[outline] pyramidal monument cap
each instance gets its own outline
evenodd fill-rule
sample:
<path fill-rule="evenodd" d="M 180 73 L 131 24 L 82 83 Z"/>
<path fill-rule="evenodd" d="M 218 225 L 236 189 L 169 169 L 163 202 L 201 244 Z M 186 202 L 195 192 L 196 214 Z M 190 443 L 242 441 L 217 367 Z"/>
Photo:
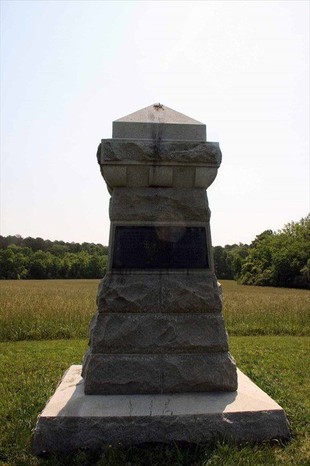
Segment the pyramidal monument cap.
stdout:
<path fill-rule="evenodd" d="M 113 122 L 113 139 L 124 139 L 161 140 L 183 141 L 187 140 L 196 141 L 206 141 L 206 125 L 196 120 L 159 103 L 156 103 L 121 118 Z"/>

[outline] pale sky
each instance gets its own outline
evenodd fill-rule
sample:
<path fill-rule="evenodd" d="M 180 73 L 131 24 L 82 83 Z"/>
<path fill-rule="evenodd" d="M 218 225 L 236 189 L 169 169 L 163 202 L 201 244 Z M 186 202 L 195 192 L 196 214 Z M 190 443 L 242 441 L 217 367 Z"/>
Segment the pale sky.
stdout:
<path fill-rule="evenodd" d="M 1 3 L 1 234 L 40 237 L 45 239 L 108 244 L 109 228 L 108 206 L 109 195 L 96 160 L 96 149 L 101 139 L 112 136 L 112 121 L 154 103 L 158 102 L 207 124 L 207 140 L 220 142 L 223 159 L 217 178 L 208 190 L 213 245 L 250 243 L 256 235 L 267 229 L 278 230 L 291 220 L 297 221 L 306 216 L 310 209 L 309 192 L 309 5 L 308 1 L 105 1 L 9 0 Z"/>

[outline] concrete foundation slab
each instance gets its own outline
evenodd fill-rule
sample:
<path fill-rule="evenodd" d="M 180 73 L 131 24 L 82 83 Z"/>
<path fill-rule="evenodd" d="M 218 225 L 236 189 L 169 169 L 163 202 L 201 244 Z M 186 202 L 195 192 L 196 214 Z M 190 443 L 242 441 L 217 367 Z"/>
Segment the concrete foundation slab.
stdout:
<path fill-rule="evenodd" d="M 81 366 L 75 365 L 69 368 L 53 396 L 38 419 L 33 440 L 33 449 L 35 454 L 41 454 L 45 452 L 59 452 L 84 448 L 96 450 L 109 445 L 134 445 L 149 442 L 175 442 L 182 441 L 194 443 L 203 443 L 215 437 L 237 442 L 262 442 L 277 438 L 285 440 L 290 437 L 289 425 L 283 409 L 238 369 L 238 390 L 234 392 L 188 393 L 167 395 L 84 395 L 84 382 L 81 376 Z"/>

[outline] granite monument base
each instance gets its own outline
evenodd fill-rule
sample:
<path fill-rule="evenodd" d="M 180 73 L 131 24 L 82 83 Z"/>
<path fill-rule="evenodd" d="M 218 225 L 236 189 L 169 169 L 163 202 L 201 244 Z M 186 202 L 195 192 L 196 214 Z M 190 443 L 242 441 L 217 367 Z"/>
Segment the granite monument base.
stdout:
<path fill-rule="evenodd" d="M 201 444 L 215 438 L 237 443 L 254 442 L 263 442 L 275 439 L 287 440 L 290 436 L 290 429 L 284 410 L 238 369 L 238 390 L 234 392 L 219 392 L 152 395 L 84 395 L 84 382 L 81 376 L 81 366 L 73 364 L 65 374 L 60 384 L 38 419 L 33 438 L 33 452 L 38 455 L 55 452 L 66 452 L 81 449 L 99 450 L 109 445 L 129 446 L 151 442 L 187 442 Z"/>

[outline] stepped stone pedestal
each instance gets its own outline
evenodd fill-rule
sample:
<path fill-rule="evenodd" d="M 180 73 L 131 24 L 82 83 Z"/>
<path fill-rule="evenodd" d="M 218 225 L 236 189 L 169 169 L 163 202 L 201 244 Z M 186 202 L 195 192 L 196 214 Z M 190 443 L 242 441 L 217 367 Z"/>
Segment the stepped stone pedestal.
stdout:
<path fill-rule="evenodd" d="M 63 382 L 65 386 L 71 376 L 71 389 L 62 390 L 67 401 L 59 402 L 59 388 L 55 395 L 58 402 L 51 400 L 48 411 L 39 418 L 34 439 L 34 448 L 37 453 L 45 449 L 55 451 L 67 448 L 96 448 L 113 443 L 133 444 L 148 441 L 184 441 L 203 442 L 217 434 L 237 440 L 267 440 L 274 437 L 288 438 L 289 430 L 283 410 L 275 404 L 268 415 L 263 414 L 269 402 L 262 402 L 263 411 L 257 406 L 245 410 L 246 398 L 236 390 L 242 377 L 244 395 L 247 385 L 253 392 L 253 384 L 237 372 L 235 363 L 229 352 L 227 335 L 222 314 L 221 290 L 214 273 L 210 228 L 210 214 L 206 190 L 214 180 L 221 162 L 221 153 L 218 143 L 207 142 L 205 125 L 159 104 L 147 108 L 113 122 L 113 138 L 102 140 L 97 153 L 98 162 L 110 194 L 110 233 L 108 270 L 100 285 L 97 300 L 98 309 L 91 323 L 89 348 L 84 358 L 81 379 L 80 367 L 70 369 Z M 259 434 L 252 431 L 256 418 Z M 233 416 L 225 411 L 231 403 Z M 265 427 L 267 418 L 271 429 Z"/>
<path fill-rule="evenodd" d="M 82 372 L 86 394 L 155 394 L 216 391 L 235 391 L 237 387 L 236 366 L 228 351 L 228 341 L 221 312 L 222 306 L 220 290 L 213 269 L 209 221 L 210 217 L 206 190 L 216 176 L 221 160 L 221 152 L 217 143 L 206 142 L 206 126 L 163 106 L 153 106 L 114 122 L 112 139 L 102 140 L 97 155 L 101 171 L 111 194 L 110 209 L 111 228 L 108 271 L 101 284 L 98 296 L 98 312 L 92 321 L 90 347 L 85 357 Z"/>

